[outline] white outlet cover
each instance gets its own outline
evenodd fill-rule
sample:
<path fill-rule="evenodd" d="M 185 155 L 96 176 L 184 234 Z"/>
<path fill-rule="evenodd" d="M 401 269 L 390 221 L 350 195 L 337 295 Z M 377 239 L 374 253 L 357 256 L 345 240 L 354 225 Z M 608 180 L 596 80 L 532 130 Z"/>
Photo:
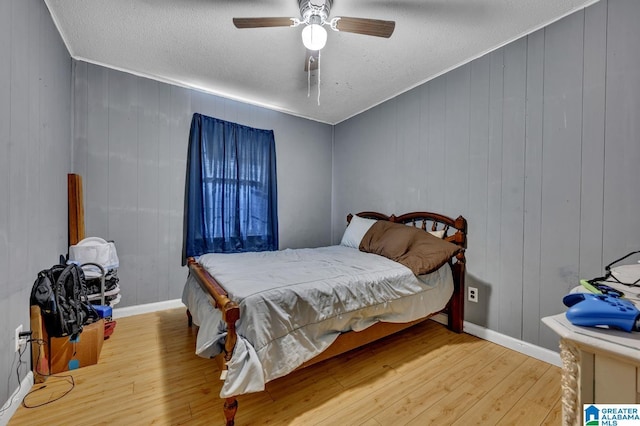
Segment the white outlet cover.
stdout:
<path fill-rule="evenodd" d="M 19 335 L 22 331 L 23 330 L 23 326 L 21 323 L 15 330 L 14 343 L 15 341 L 15 347 L 14 351 L 16 352 L 19 351 L 20 347 L 20 339 Z"/>

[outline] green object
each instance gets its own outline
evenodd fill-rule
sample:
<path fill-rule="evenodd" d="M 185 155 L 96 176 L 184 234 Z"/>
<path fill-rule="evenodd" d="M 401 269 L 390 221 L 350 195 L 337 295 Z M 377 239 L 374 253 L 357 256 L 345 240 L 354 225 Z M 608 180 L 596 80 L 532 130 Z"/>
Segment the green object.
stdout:
<path fill-rule="evenodd" d="M 602 294 L 615 297 L 624 298 L 625 294 L 622 291 L 601 283 L 594 283 L 587 280 L 580 280 L 581 285 L 592 293 L 597 294 Z"/>
<path fill-rule="evenodd" d="M 602 294 L 602 290 L 601 292 L 597 287 L 594 287 L 589 281 L 582 279 L 581 281 L 580 279 L 580 284 L 592 293 L 597 294 Z"/>

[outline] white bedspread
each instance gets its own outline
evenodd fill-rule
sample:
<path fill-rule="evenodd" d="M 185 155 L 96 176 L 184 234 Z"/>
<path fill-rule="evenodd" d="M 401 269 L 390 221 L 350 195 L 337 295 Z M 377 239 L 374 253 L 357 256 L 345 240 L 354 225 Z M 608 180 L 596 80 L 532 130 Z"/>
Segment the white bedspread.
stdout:
<path fill-rule="evenodd" d="M 428 275 L 417 277 L 405 266 L 380 256 L 344 246 L 331 246 L 321 248 L 235 254 L 208 254 L 200 257 L 199 261 L 229 293 L 230 298 L 239 303 L 241 315 L 237 324 L 238 340 L 220 396 L 225 397 L 263 390 L 266 382 L 285 375 L 326 349 L 342 332 L 350 330 L 359 331 L 379 321 L 394 322 L 406 322 L 421 318 L 444 308 L 453 291 L 452 273 L 448 264 Z M 183 301 L 192 314 L 194 322 L 200 326 L 197 338 L 196 354 L 209 358 L 221 352 L 226 326 L 221 319 L 221 312 L 214 308 L 194 278 L 190 276 L 184 288 Z"/>

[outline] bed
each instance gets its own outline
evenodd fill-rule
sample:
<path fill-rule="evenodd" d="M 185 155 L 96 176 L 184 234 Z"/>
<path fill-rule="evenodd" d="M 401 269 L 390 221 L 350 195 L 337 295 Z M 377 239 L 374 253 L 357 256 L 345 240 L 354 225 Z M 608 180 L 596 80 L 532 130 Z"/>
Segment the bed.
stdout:
<path fill-rule="evenodd" d="M 448 328 L 462 333 L 463 318 L 467 221 L 461 216 L 456 219 L 430 212 L 414 212 L 396 216 L 373 212 L 362 212 L 347 218 L 348 224 L 340 244 L 335 246 L 267 252 L 228 254 L 210 254 L 188 259 L 189 273 L 183 292 L 189 323 L 199 326 L 195 351 L 199 356 L 218 359 L 224 383 L 221 392 L 227 425 L 233 425 L 238 405 L 236 396 L 261 391 L 269 381 L 397 332 L 442 312 L 447 312 Z"/>

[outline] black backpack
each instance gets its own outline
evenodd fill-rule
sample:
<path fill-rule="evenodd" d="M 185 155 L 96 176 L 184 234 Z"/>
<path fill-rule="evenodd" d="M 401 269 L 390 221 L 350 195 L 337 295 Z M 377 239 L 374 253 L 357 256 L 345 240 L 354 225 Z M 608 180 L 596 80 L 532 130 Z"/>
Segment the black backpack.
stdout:
<path fill-rule="evenodd" d="M 74 264 L 65 265 L 59 264 L 38 273 L 38 276 L 33 285 L 31 295 L 31 305 L 40 306 L 46 331 L 50 337 L 57 337 L 70 336 L 74 338 L 82 331 L 83 325 L 93 322 L 99 319 L 98 313 L 88 301 L 85 277 L 81 267 Z"/>

